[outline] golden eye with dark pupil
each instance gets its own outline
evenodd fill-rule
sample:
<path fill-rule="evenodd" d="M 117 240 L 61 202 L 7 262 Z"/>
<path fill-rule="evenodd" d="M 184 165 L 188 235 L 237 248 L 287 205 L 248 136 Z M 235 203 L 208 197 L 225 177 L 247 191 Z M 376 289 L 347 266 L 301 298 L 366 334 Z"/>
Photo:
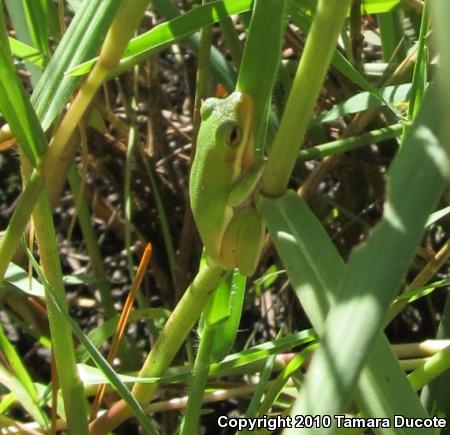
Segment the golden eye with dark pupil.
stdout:
<path fill-rule="evenodd" d="M 241 129 L 238 125 L 234 125 L 236 126 L 231 127 L 226 141 L 229 146 L 235 146 L 239 145 L 242 139 L 242 133 Z"/>

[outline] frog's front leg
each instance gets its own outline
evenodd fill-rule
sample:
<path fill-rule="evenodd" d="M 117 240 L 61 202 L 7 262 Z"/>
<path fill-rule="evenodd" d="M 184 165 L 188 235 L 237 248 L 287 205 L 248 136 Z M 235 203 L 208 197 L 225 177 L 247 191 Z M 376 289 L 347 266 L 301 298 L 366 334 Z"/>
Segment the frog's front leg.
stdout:
<path fill-rule="evenodd" d="M 261 179 L 265 166 L 265 160 L 259 160 L 246 172 L 241 176 L 231 188 L 227 200 L 227 205 L 231 207 L 237 207 L 246 201 L 256 190 L 257 185 Z"/>
<path fill-rule="evenodd" d="M 253 205 L 237 210 L 225 233 L 221 250 L 221 263 L 226 269 L 238 268 L 243 275 L 247 276 L 251 276 L 255 271 L 260 255 L 263 246 L 265 233 L 265 225 L 260 211 Z"/>

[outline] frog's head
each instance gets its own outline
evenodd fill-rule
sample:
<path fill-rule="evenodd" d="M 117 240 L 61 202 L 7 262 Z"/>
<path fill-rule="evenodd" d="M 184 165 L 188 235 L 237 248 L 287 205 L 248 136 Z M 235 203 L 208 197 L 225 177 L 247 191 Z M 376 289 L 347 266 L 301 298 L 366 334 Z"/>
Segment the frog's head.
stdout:
<path fill-rule="evenodd" d="M 249 95 L 242 92 L 232 92 L 226 99 L 209 98 L 202 104 L 201 117 L 203 122 L 207 119 L 211 119 L 211 124 L 215 124 L 215 144 L 224 151 L 225 159 L 226 164 L 232 169 L 233 176 L 233 180 L 243 173 L 247 171 L 252 165 L 254 157 L 254 136 L 253 132 L 254 124 L 254 114 L 255 110 L 253 101 Z"/>

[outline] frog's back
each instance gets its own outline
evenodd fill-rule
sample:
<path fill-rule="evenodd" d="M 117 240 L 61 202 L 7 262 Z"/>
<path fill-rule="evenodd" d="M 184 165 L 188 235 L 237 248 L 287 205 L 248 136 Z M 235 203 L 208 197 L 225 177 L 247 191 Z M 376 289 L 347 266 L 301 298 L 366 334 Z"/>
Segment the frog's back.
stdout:
<path fill-rule="evenodd" d="M 198 135 L 195 157 L 191 168 L 189 190 L 191 206 L 196 224 L 209 256 L 217 262 L 219 258 L 220 237 L 224 232 L 232 216 L 232 209 L 226 205 L 229 190 L 232 180 L 232 171 L 226 163 L 226 148 L 215 143 L 215 133 L 222 120 L 220 114 L 212 112 L 206 125 L 203 122 Z"/>

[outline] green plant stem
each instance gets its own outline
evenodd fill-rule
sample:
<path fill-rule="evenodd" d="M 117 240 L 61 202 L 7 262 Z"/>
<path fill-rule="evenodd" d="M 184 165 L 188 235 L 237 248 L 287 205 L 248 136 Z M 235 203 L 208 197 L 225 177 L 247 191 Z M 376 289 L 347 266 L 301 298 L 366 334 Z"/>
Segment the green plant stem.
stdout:
<path fill-rule="evenodd" d="M 267 196 L 276 197 L 284 192 L 288 183 L 290 175 L 295 164 L 299 145 L 303 138 L 312 115 L 326 73 L 335 49 L 338 36 L 340 32 L 350 4 L 351 0 L 319 0 L 315 14 L 302 57 L 300 61 L 288 99 L 282 121 L 269 155 L 267 166 L 263 178 L 263 191 Z"/>
<path fill-rule="evenodd" d="M 83 386 L 78 375 L 70 325 L 66 321 L 48 294 L 48 290 L 46 288 L 46 304 L 53 346 L 52 347 L 57 369 L 59 383 L 61 387 L 69 432 L 71 434 L 77 435 L 88 434 L 87 413 Z M 67 313 L 67 307 L 61 267 L 58 251 L 56 234 L 53 223 L 52 210 L 47 194 L 44 192 L 40 194 L 38 202 L 33 213 L 33 219 L 39 246 L 40 260 L 46 279 L 58 298 L 61 306 Z"/>
<path fill-rule="evenodd" d="M 207 326 L 204 330 L 194 364 L 193 369 L 188 400 L 183 421 L 182 420 L 180 435 L 189 435 L 199 432 L 199 422 L 203 399 L 206 383 L 207 383 L 211 352 L 213 346 L 216 328 Z"/>
<path fill-rule="evenodd" d="M 412 386 L 416 391 L 419 390 L 438 376 L 450 367 L 450 346 L 447 346 L 446 348 L 427 359 L 423 365 L 419 367 L 409 374 L 408 378 Z"/>
<path fill-rule="evenodd" d="M 199 272 L 175 308 L 160 334 L 139 373 L 139 377 L 152 377 L 161 376 L 169 366 L 193 326 L 200 316 L 211 295 L 225 276 L 227 272 L 217 267 L 204 266 Z M 97 435 L 106 434 L 123 421 L 131 416 L 130 410 L 125 401 L 121 400 L 115 404 L 104 414 L 91 423 L 90 431 L 91 435 Z M 138 401 L 144 405 L 151 399 L 157 387 L 153 384 L 135 384 L 132 391 Z"/>
<path fill-rule="evenodd" d="M 327 156 L 334 155 L 338 155 L 350 150 L 352 150 L 371 143 L 376 143 L 399 136 L 400 136 L 404 128 L 403 123 L 397 124 L 364 133 L 360 135 L 341 139 L 319 145 L 299 151 L 298 160 L 301 161 L 306 161 L 314 159 L 320 159 Z"/>

